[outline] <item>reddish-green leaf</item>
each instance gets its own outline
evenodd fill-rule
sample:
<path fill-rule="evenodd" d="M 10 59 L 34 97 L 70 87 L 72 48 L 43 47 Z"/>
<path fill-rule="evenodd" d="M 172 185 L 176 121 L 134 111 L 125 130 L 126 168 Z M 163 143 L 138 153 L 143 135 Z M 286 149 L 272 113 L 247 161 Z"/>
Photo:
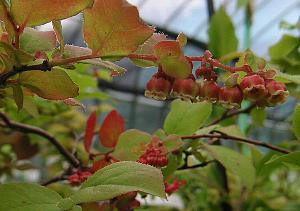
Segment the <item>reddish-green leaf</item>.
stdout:
<path fill-rule="evenodd" d="M 87 121 L 85 133 L 84 147 L 85 147 L 86 152 L 90 153 L 90 147 L 91 149 L 92 142 L 94 135 L 94 133 L 97 121 L 97 115 L 96 111 L 95 111 L 91 113 Z"/>
<path fill-rule="evenodd" d="M 54 100 L 64 100 L 68 98 L 77 97 L 79 89 L 77 85 L 73 82 L 65 71 L 59 68 L 53 68 L 50 72 L 34 71 L 30 71 L 21 73 L 19 79 L 22 85 L 26 87 L 39 96 L 45 99 Z"/>
<path fill-rule="evenodd" d="M 101 143 L 103 146 L 112 148 L 115 147 L 118 141 L 118 139 L 121 133 L 125 131 L 125 121 L 123 117 L 115 110 L 114 110 L 110 112 L 105 119 L 100 129 L 99 134 L 100 139 Z"/>
<path fill-rule="evenodd" d="M 164 72 L 168 75 L 177 78 L 182 78 L 182 79 L 186 78 L 190 75 L 192 71 L 192 67 L 191 63 L 187 60 L 183 53 L 182 49 L 179 42 L 178 41 L 166 40 L 167 41 L 162 41 L 155 46 L 154 51 L 155 54 L 158 59 L 158 62 L 161 66 Z"/>
<path fill-rule="evenodd" d="M 133 52 L 153 34 L 154 30 L 141 21 L 137 8 L 123 0 L 95 0 L 93 7 L 89 8 L 84 11 L 84 37 L 89 46 L 93 51 L 93 53 L 102 57 L 117 56 L 125 56 Z"/>
<path fill-rule="evenodd" d="M 35 26 L 44 24 L 53 20 L 59 20 L 67 18 L 77 14 L 86 8 L 92 6 L 94 0 L 63 0 L 65 1 L 57 0 L 13 0 L 11 3 L 11 13 L 14 19 L 18 25 L 25 26 Z"/>
<path fill-rule="evenodd" d="M 51 50 L 56 47 L 57 39 L 56 41 L 56 36 L 54 31 L 39 31 L 35 29 L 31 28 L 26 28 L 20 39 L 20 45 L 23 50 L 29 53 L 34 53 L 37 51 L 47 51 Z"/>

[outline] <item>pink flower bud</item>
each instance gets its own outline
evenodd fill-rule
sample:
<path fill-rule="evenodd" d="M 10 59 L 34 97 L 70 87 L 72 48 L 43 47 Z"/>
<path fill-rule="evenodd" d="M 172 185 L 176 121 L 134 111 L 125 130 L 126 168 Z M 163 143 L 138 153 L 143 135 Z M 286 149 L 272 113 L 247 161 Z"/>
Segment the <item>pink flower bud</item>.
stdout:
<path fill-rule="evenodd" d="M 194 100 L 199 90 L 198 85 L 193 79 L 189 78 L 186 79 L 176 79 L 173 85 L 172 90 L 171 96 L 180 98 L 184 100 Z"/>
<path fill-rule="evenodd" d="M 264 79 L 260 76 L 256 74 L 255 75 L 251 75 L 244 77 L 240 85 L 241 88 L 244 94 L 245 98 L 250 99 L 248 100 L 256 101 L 265 97 L 267 94 L 268 93 L 266 88 Z"/>
<path fill-rule="evenodd" d="M 151 98 L 158 100 L 165 100 L 168 96 L 170 92 L 171 88 L 171 82 L 164 78 L 158 78 L 155 76 L 153 76 L 148 82 L 146 87 L 145 96 Z"/>
<path fill-rule="evenodd" d="M 220 88 L 216 82 L 212 81 L 204 81 L 202 85 L 200 86 L 197 98 L 197 100 L 201 101 L 203 100 L 207 100 L 212 102 L 216 102 L 218 100 Z"/>
<path fill-rule="evenodd" d="M 219 95 L 219 102 L 223 104 L 225 106 L 229 108 L 239 108 L 241 103 L 243 99 L 243 94 L 241 90 L 238 86 L 233 86 L 235 87 L 225 87 L 221 88 Z"/>

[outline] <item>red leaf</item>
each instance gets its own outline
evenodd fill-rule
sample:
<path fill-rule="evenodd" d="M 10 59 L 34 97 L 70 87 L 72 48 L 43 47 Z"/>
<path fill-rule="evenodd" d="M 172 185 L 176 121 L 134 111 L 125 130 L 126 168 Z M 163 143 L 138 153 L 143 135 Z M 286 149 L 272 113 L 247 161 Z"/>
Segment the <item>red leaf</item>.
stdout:
<path fill-rule="evenodd" d="M 91 172 L 94 173 L 100 169 L 104 168 L 106 166 L 111 164 L 113 162 L 111 162 L 105 158 L 100 160 L 99 160 L 94 163 L 93 164 L 92 169 L 91 167 Z"/>
<path fill-rule="evenodd" d="M 86 151 L 89 153 L 91 147 L 94 134 L 94 131 L 96 126 L 97 120 L 97 116 L 96 111 L 95 111 L 91 113 L 87 121 L 86 129 L 85 134 L 84 146 Z"/>
<path fill-rule="evenodd" d="M 99 134 L 100 140 L 102 145 L 106 147 L 114 148 L 116 145 L 120 134 L 125 131 L 125 121 L 121 115 L 115 110 L 114 110 L 110 112 L 104 120 L 104 121 L 100 129 Z"/>

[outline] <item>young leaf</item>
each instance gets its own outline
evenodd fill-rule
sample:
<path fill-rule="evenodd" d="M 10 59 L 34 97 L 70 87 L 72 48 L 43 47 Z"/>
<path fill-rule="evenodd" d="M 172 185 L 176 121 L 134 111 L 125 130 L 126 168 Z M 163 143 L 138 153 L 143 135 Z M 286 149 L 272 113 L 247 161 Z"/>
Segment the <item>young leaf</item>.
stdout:
<path fill-rule="evenodd" d="M 123 133 L 125 130 L 125 121 L 123 117 L 115 110 L 113 110 L 107 115 L 103 122 L 99 131 L 99 135 L 101 144 L 106 147 L 113 148 L 115 147 L 118 141 L 118 139 L 121 133 Z"/>
<path fill-rule="evenodd" d="M 68 98 L 77 97 L 79 89 L 77 85 L 73 82 L 65 71 L 59 68 L 54 68 L 50 72 L 34 71 L 25 72 L 21 73 L 19 79 L 21 84 L 26 87 L 39 96 L 45 99 L 54 100 L 63 100 Z"/>
<path fill-rule="evenodd" d="M 107 69 L 113 71 L 111 72 L 118 75 L 122 75 L 127 71 L 126 69 L 115 64 L 109 61 L 103 61 L 103 60 L 99 58 L 94 58 L 96 59 L 89 59 L 80 61 L 79 63 L 89 64 L 98 66 L 102 68 Z M 92 54 L 92 50 L 88 48 L 86 48 L 70 45 L 66 45 L 64 49 L 64 56 L 67 58 L 83 56 L 90 55 Z"/>
<path fill-rule="evenodd" d="M 39 210 L 52 211 L 62 211 L 57 205 L 62 198 L 60 195 L 52 190 L 36 184 L 24 183 L 10 183 L 6 184 L 0 185 L 0 210 L 11 211 L 35 211 Z"/>
<path fill-rule="evenodd" d="M 187 43 L 187 37 L 184 33 L 180 32 L 182 33 L 179 33 L 176 39 L 176 41 L 178 41 L 181 47 L 185 47 Z"/>
<path fill-rule="evenodd" d="M 25 28 L 24 32 L 20 38 L 20 48 L 29 53 L 34 53 L 37 51 L 49 51 L 56 47 L 56 36 L 54 31 L 39 31 L 35 29 L 31 28 Z"/>
<path fill-rule="evenodd" d="M 221 7 L 213 16 L 208 30 L 209 38 L 209 42 L 208 46 L 209 50 L 213 53 L 216 58 L 219 58 L 225 55 L 237 50 L 238 46 L 238 40 L 235 34 L 235 29 L 233 24 L 230 18 L 223 7 Z"/>
<path fill-rule="evenodd" d="M 159 43 L 159 42 L 167 39 L 167 37 L 165 34 L 159 33 L 152 33 L 154 34 L 141 45 L 138 48 L 134 53 L 135 54 L 150 54 L 148 55 L 154 54 L 154 46 Z M 137 66 L 144 67 L 151 67 L 156 65 L 154 62 L 150 61 L 143 60 L 139 59 L 131 59 Z"/>
<path fill-rule="evenodd" d="M 83 104 L 79 101 L 74 98 L 68 98 L 62 101 L 67 105 L 72 106 L 76 106 L 80 107 L 84 112 L 86 108 L 84 104 Z"/>
<path fill-rule="evenodd" d="M 85 133 L 84 145 L 86 152 L 90 153 L 90 149 L 92 144 L 93 136 L 94 138 L 94 133 L 97 121 L 97 115 L 96 111 L 95 111 L 91 113 L 87 121 Z"/>
<path fill-rule="evenodd" d="M 154 48 L 154 53 L 157 58 L 158 63 L 166 74 L 172 77 L 179 78 L 183 79 L 186 78 L 191 74 L 192 70 L 192 66 L 190 62 L 185 57 L 179 42 L 178 41 L 166 40 L 167 41 L 162 41 L 157 44 Z"/>
<path fill-rule="evenodd" d="M 73 16 L 77 14 L 86 8 L 92 6 L 93 0 L 63 0 L 63 4 L 61 0 L 32 0 L 28 1 L 20 0 L 13 0 L 11 3 L 11 13 L 14 19 L 18 25 L 23 26 L 36 26 L 44 24 L 53 20 L 59 20 L 67 18 Z"/>
<path fill-rule="evenodd" d="M 197 129 L 201 127 L 206 121 L 210 115 L 212 111 L 212 104 L 205 102 L 195 103 L 187 102 L 179 100 L 174 100 L 171 105 L 171 110 L 164 122 L 164 129 L 168 134 L 185 135 L 190 135 L 197 131 Z"/>
<path fill-rule="evenodd" d="M 248 188 L 248 190 L 251 190 L 254 184 L 255 180 L 255 169 L 251 161 L 251 159 L 231 149 L 225 147 L 219 146 L 205 145 L 205 148 L 211 155 L 213 157 L 221 163 L 226 169 L 226 170 L 230 171 L 235 175 L 239 176 L 239 177 L 241 181 L 242 185 Z"/>
<path fill-rule="evenodd" d="M 57 20 L 53 20 L 55 21 L 52 21 L 52 25 L 55 32 L 56 37 L 60 45 L 60 52 L 63 53 L 65 44 L 63 34 L 61 21 Z"/>
<path fill-rule="evenodd" d="M 293 115 L 293 122 L 292 120 L 293 129 L 294 133 L 299 141 L 300 141 L 300 105 L 298 105 L 295 110 L 294 114 Z"/>
<path fill-rule="evenodd" d="M 141 21 L 137 8 L 122 0 L 95 0 L 93 7 L 89 8 L 84 11 L 84 37 L 89 47 L 93 50 L 93 54 L 101 56 L 125 56 L 133 52 L 153 34 L 154 30 Z"/>
<path fill-rule="evenodd" d="M 138 160 L 140 156 L 145 152 L 146 146 L 151 140 L 151 136 L 147 133 L 138 130 L 132 129 L 126 131 L 119 136 L 118 142 L 113 153 L 113 156 L 120 160 L 125 160 L 134 161 Z"/>
<path fill-rule="evenodd" d="M 160 170 L 154 167 L 130 161 L 124 161 L 122 162 L 118 162 L 105 167 L 96 172 L 93 176 L 89 177 L 87 181 L 83 183 L 82 187 L 79 191 L 72 195 L 71 195 L 70 199 L 76 204 L 84 202 L 91 202 L 96 201 L 107 200 L 115 197 L 122 194 L 133 191 L 140 191 L 161 197 L 165 198 L 163 178 L 162 174 Z"/>

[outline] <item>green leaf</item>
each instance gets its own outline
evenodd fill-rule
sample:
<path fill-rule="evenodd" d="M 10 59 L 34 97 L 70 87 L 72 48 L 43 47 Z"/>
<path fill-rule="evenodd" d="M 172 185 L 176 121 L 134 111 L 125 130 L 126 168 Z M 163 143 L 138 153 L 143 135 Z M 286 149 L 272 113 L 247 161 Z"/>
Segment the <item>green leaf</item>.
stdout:
<path fill-rule="evenodd" d="M 20 48 L 29 53 L 34 53 L 37 51 L 49 51 L 56 47 L 56 36 L 54 31 L 39 31 L 35 29 L 31 28 L 25 28 L 24 32 L 20 38 Z"/>
<path fill-rule="evenodd" d="M 94 0 L 64 0 L 63 3 L 59 0 L 32 0 L 28 1 L 20 0 L 13 0 L 11 4 L 11 14 L 18 25 L 23 26 L 36 26 L 44 24 L 53 20 L 61 20 L 73 16 L 77 14 L 86 8 L 93 5 Z"/>
<path fill-rule="evenodd" d="M 171 152 L 180 148 L 184 143 L 181 139 L 180 136 L 174 135 L 172 134 L 163 139 L 163 143 L 165 148 L 166 148 L 167 152 Z"/>
<path fill-rule="evenodd" d="M 223 7 L 221 7 L 213 16 L 208 30 L 209 38 L 209 42 L 208 47 L 215 57 L 219 58 L 223 56 L 232 52 L 236 51 L 238 47 L 238 40 L 235 34 L 235 29 L 233 24 L 230 18 Z"/>
<path fill-rule="evenodd" d="M 256 109 L 252 109 L 250 113 L 251 117 L 252 117 L 253 123 L 254 123 L 259 126 L 264 126 L 264 122 L 267 116 L 267 114 L 265 110 L 266 109 L 258 108 L 254 108 Z"/>
<path fill-rule="evenodd" d="M 242 138 L 246 138 L 245 135 L 240 129 L 237 125 L 229 125 L 231 126 L 219 127 L 218 126 L 217 130 L 222 132 L 226 134 L 229 134 L 233 136 Z"/>
<path fill-rule="evenodd" d="M 300 85 L 300 75 L 292 75 L 285 73 L 283 73 L 279 71 L 278 70 L 275 78 L 278 81 L 280 81 L 284 83 L 294 83 Z"/>
<path fill-rule="evenodd" d="M 115 197 L 122 194 L 133 191 L 140 191 L 164 198 L 165 198 L 164 186 L 162 174 L 160 170 L 154 167 L 130 161 L 125 161 L 121 162 L 118 162 L 105 167 L 96 172 L 93 176 L 89 177 L 87 181 L 83 183 L 82 188 L 77 192 L 69 198 L 76 204 L 84 202 L 91 202 L 96 201 L 107 200 Z"/>
<path fill-rule="evenodd" d="M 283 35 L 283 36 L 279 42 L 269 48 L 269 53 L 272 59 L 279 59 L 279 58 L 288 56 L 289 53 L 293 51 L 296 47 L 300 45 L 300 42 L 298 37 L 296 37 L 289 35 L 285 34 L 287 35 Z"/>
<path fill-rule="evenodd" d="M 292 123 L 293 127 L 293 131 L 299 141 L 300 141 L 300 105 L 297 105 L 297 106 L 294 112 L 293 117 Z"/>
<path fill-rule="evenodd" d="M 178 100 L 174 100 L 171 105 L 171 110 L 165 120 L 164 125 L 164 129 L 168 134 L 185 135 L 190 135 L 197 131 L 197 129 L 204 125 L 204 124 L 209 117 L 212 111 L 212 104 L 205 102 L 194 103 Z"/>
<path fill-rule="evenodd" d="M 125 56 L 137 50 L 138 46 L 142 44 L 153 34 L 154 30 L 141 21 L 137 8 L 123 0 L 101 0 L 95 1 L 93 7 L 89 8 L 84 11 L 84 37 L 89 47 L 93 50 L 93 54 L 101 56 Z"/>
<path fill-rule="evenodd" d="M 39 96 L 45 99 L 54 100 L 64 100 L 64 99 L 76 97 L 78 94 L 79 89 L 77 85 L 73 82 L 65 71 L 59 68 L 52 68 L 52 70 L 47 72 L 37 71 L 33 71 L 25 72 L 21 73 L 19 79 L 21 84 L 26 87 Z"/>
<path fill-rule="evenodd" d="M 132 129 L 126 131 L 119 136 L 119 139 L 117 144 L 113 153 L 113 156 L 120 160 L 126 160 L 133 161 L 138 160 L 140 156 L 144 153 L 146 146 L 151 140 L 151 136 L 147 133 L 138 130 Z"/>
<path fill-rule="evenodd" d="M 21 110 L 23 108 L 23 104 L 24 98 L 23 91 L 21 87 L 22 86 L 17 85 L 15 86 L 13 86 L 13 97 L 16 104 L 18 108 L 18 110 Z"/>
<path fill-rule="evenodd" d="M 47 211 L 62 211 L 57 206 L 58 202 L 63 198 L 59 194 L 47 188 L 40 186 L 36 184 L 22 183 L 10 183 L 8 184 L 0 185 L 0 210 L 11 211 L 42 211 L 40 210 Z"/>
<path fill-rule="evenodd" d="M 300 168 L 300 151 L 296 152 L 293 152 L 285 155 L 279 156 L 273 156 L 269 161 L 265 162 L 264 167 L 263 165 L 264 170 L 269 169 L 274 169 L 278 167 L 283 164 L 287 166 L 287 167 L 296 166 L 299 168 Z M 286 165 L 287 164 L 289 165 Z"/>
<path fill-rule="evenodd" d="M 240 179 L 241 184 L 250 190 L 251 190 L 254 184 L 255 180 L 255 169 L 252 162 L 251 163 L 251 159 L 231 149 L 225 147 L 219 146 L 215 146 L 205 145 L 205 148 L 211 155 L 213 157 L 221 163 L 226 169 L 227 170 L 238 176 Z"/>

